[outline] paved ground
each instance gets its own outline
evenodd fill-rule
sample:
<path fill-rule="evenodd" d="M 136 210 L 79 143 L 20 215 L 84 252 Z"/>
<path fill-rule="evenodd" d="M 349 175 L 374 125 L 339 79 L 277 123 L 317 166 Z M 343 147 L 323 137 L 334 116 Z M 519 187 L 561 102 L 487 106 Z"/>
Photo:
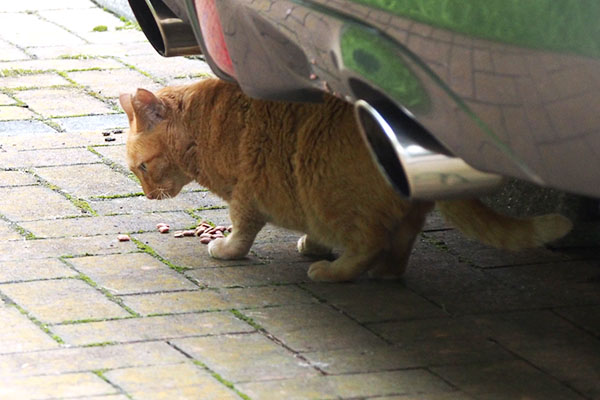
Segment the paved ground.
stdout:
<path fill-rule="evenodd" d="M 249 258 L 240 262 L 212 261 L 196 238 L 179 239 L 156 232 L 155 224 L 164 220 L 176 228 L 192 227 L 202 218 L 217 224 L 228 223 L 225 203 L 197 185 L 175 199 L 158 203 L 146 200 L 124 165 L 124 135 L 113 130 L 127 123 L 115 100 L 120 92 L 197 80 L 209 73 L 207 66 L 198 60 L 159 58 L 138 30 L 85 0 L 24 0 L 0 4 L 0 399 L 86 399 L 109 400 L 140 399 L 427 399 L 600 399 L 600 257 L 596 248 L 561 253 L 543 250 L 512 254 L 503 253 L 469 242 L 433 215 L 414 253 L 408 274 L 402 282 L 361 281 L 349 284 L 313 284 L 306 277 L 308 262 L 295 253 L 296 234 L 272 228 L 262 233 Z M 118 233 L 129 233 L 134 241 L 117 242 Z M 108 31 L 93 31 L 104 25 Z"/>

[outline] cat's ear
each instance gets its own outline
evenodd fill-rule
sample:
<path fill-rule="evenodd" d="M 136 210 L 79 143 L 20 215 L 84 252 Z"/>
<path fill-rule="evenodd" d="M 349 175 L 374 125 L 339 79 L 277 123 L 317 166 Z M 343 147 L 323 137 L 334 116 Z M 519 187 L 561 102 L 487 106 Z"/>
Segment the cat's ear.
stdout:
<path fill-rule="evenodd" d="M 126 113 L 130 122 L 132 122 L 134 118 L 134 114 L 132 102 L 132 98 L 131 94 L 120 94 L 119 99 L 121 106 Z"/>
<path fill-rule="evenodd" d="M 133 114 L 135 115 L 136 123 L 139 129 L 145 130 L 149 130 L 164 119 L 166 114 L 166 107 L 163 102 L 159 99 L 150 91 L 143 89 L 137 89 L 136 93 L 130 98 L 130 102 Z"/>

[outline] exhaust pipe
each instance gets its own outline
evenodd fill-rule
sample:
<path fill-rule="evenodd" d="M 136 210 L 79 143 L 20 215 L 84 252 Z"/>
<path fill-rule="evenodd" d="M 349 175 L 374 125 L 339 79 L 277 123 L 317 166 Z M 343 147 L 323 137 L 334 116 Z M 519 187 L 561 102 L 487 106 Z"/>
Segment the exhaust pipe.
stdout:
<path fill-rule="evenodd" d="M 165 57 L 192 55 L 196 55 L 201 54 L 201 50 L 198 45 L 191 26 L 172 12 L 170 8 L 161 0 L 129 0 L 129 3 L 136 18 L 148 40 L 158 53 Z"/>
<path fill-rule="evenodd" d="M 406 113 L 390 102 L 384 101 L 372 105 L 362 99 L 355 102 L 355 113 L 361 133 L 374 159 L 388 181 L 397 191 L 407 198 L 427 200 L 438 200 L 462 197 L 476 197 L 494 190 L 500 185 L 503 179 L 501 176 L 479 171 L 469 166 L 461 159 L 450 154 L 447 149 Z"/>

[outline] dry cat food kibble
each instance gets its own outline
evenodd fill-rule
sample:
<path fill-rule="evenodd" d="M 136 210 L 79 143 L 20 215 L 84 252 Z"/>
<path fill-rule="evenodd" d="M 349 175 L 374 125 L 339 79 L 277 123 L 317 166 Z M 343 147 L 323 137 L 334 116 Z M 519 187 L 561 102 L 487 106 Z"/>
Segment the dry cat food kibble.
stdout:
<path fill-rule="evenodd" d="M 117 236 L 118 241 L 122 242 L 129 241 L 130 241 L 130 237 L 129 236 L 124 234 L 121 234 Z"/>
<path fill-rule="evenodd" d="M 158 223 L 156 227 L 160 233 L 167 233 L 170 231 L 170 227 L 168 224 L 164 223 Z"/>

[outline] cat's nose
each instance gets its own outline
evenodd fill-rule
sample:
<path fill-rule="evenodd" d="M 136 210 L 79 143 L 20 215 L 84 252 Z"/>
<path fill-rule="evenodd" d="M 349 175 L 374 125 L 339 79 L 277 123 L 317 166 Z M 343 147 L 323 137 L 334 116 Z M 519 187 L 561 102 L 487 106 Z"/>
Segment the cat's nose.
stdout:
<path fill-rule="evenodd" d="M 155 199 L 155 195 L 151 192 L 147 192 L 149 193 L 146 193 L 146 197 L 149 199 Z"/>

